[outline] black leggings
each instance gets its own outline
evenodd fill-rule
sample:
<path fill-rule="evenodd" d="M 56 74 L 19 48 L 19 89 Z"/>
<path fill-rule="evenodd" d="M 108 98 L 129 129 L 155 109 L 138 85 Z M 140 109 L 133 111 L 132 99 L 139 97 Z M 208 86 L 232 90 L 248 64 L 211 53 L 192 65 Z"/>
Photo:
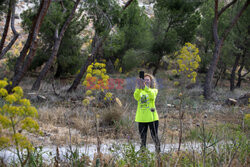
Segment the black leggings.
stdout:
<path fill-rule="evenodd" d="M 146 147 L 146 143 L 147 135 L 148 126 L 149 126 L 152 138 L 155 144 L 156 152 L 160 152 L 160 142 L 158 136 L 158 129 L 159 121 L 153 121 L 155 122 L 143 123 L 139 123 L 139 131 L 141 139 L 141 148 Z"/>

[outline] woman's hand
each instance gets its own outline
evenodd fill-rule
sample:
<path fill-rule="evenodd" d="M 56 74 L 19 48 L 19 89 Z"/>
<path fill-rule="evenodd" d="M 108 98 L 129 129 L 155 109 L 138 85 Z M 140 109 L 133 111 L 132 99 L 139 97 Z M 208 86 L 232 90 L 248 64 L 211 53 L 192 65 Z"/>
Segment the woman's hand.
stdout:
<path fill-rule="evenodd" d="M 144 89 L 145 85 L 145 81 L 141 78 L 137 78 L 137 85 L 139 89 Z"/>

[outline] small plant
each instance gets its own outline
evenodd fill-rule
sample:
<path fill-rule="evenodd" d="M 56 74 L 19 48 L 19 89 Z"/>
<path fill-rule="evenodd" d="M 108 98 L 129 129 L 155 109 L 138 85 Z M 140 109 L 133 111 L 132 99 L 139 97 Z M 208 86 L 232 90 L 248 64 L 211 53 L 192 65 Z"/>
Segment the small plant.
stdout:
<path fill-rule="evenodd" d="M 179 91 L 179 96 L 176 103 L 178 105 L 179 115 L 179 129 L 180 127 L 179 136 L 179 140 L 178 153 L 180 150 L 182 141 L 183 127 L 183 121 L 185 110 L 183 109 L 183 105 L 184 99 L 187 95 L 184 95 L 184 89 L 182 89 L 186 86 L 185 84 L 189 82 L 195 83 L 196 81 L 197 74 L 195 71 L 199 66 L 199 62 L 200 64 L 201 60 L 200 56 L 198 55 L 199 51 L 197 47 L 194 45 L 190 43 L 186 43 L 181 50 L 175 53 L 176 59 L 176 61 L 172 62 L 172 65 L 176 68 L 172 70 L 172 74 L 175 76 L 177 75 L 181 76 L 182 79 L 180 84 L 178 80 L 174 82 L 174 86 L 178 87 L 176 86 L 182 85 L 180 93 Z"/>
<path fill-rule="evenodd" d="M 22 134 L 22 131 L 26 131 L 30 133 L 40 133 L 38 123 L 34 120 L 38 115 L 36 108 L 31 105 L 29 100 L 23 98 L 23 92 L 22 88 L 18 86 L 13 88 L 12 91 L 13 93 L 9 94 L 5 87 L 12 83 L 7 83 L 7 80 L 0 80 L 0 99 L 3 100 L 3 106 L 0 106 L 0 130 L 4 130 L 7 131 L 7 135 L 4 136 L 2 132 L 0 135 L 0 147 L 3 148 L 9 146 L 15 146 L 16 151 L 18 159 L 20 162 L 21 166 L 24 166 L 29 158 L 30 152 L 34 150 L 32 145 L 24 134 Z M 23 151 L 26 150 L 26 152 Z"/>
<path fill-rule="evenodd" d="M 130 142 L 127 144 L 122 144 L 121 146 L 115 145 L 112 146 L 112 148 L 110 148 L 111 153 L 117 156 L 120 155 L 119 157 L 116 157 L 116 163 L 117 165 L 122 167 L 125 166 L 145 166 L 154 167 L 156 162 L 156 156 L 155 154 L 150 152 L 147 148 L 145 148 L 142 150 L 136 151 L 135 146 L 135 145 Z"/>
<path fill-rule="evenodd" d="M 174 75 L 178 75 L 177 74 L 188 78 L 188 80 L 195 84 L 196 81 L 197 73 L 194 71 L 197 70 L 201 61 L 201 59 L 199 55 L 198 56 L 199 50 L 195 45 L 194 45 L 190 43 L 186 43 L 184 47 L 178 52 L 175 53 L 176 57 L 176 61 L 173 62 L 173 66 L 176 68 L 172 70 L 172 74 Z M 184 83 L 186 80 L 187 79 L 184 79 Z"/>

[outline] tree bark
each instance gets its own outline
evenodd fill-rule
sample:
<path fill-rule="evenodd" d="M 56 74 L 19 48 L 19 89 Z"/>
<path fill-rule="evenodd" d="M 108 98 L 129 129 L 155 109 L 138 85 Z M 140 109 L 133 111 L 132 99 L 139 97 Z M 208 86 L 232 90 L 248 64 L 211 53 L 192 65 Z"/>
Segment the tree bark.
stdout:
<path fill-rule="evenodd" d="M 238 88 L 240 88 L 242 79 L 242 77 L 241 73 L 245 65 L 245 52 L 242 57 L 242 59 L 240 67 L 238 71 L 238 80 L 236 86 Z"/>
<path fill-rule="evenodd" d="M 224 64 L 223 64 L 220 69 L 220 71 L 217 78 L 215 83 L 214 88 L 216 88 L 219 82 L 219 81 L 225 73 L 227 68 L 226 69 L 226 65 Z"/>
<path fill-rule="evenodd" d="M 19 35 L 15 28 L 15 11 L 16 1 L 12 1 L 11 4 L 11 12 L 12 10 L 11 14 L 12 12 L 11 17 L 11 28 L 14 35 L 12 39 L 8 45 L 2 50 L 0 57 L 0 59 L 8 52 L 16 41 L 18 39 Z"/>
<path fill-rule="evenodd" d="M 75 90 L 79 84 L 81 80 L 81 79 L 85 73 L 87 69 L 87 68 L 95 59 L 99 49 L 100 48 L 102 47 L 103 41 L 104 40 L 100 39 L 95 42 L 95 40 L 93 41 L 94 43 L 94 47 L 92 44 L 92 52 L 90 56 L 88 56 L 88 58 L 86 62 L 82 67 L 79 74 L 76 77 L 73 83 L 69 89 L 68 88 L 68 92 L 71 92 Z"/>
<path fill-rule="evenodd" d="M 218 65 L 219 55 L 221 50 L 222 44 L 221 40 L 217 45 L 216 43 L 215 50 L 213 56 L 213 58 L 208 71 L 206 76 L 204 90 L 204 94 L 205 98 L 209 98 L 211 96 L 212 90 L 212 80 L 216 69 L 217 63 Z"/>
<path fill-rule="evenodd" d="M 0 52 L 1 54 L 4 46 L 4 45 L 8 32 L 10 22 L 11 16 L 11 11 L 12 13 L 11 8 L 11 3 L 12 1 L 10 0 L 9 2 L 9 6 L 7 15 L 4 29 L 1 40 L 0 45 Z M 0 56 L 0 59 L 2 59 L 2 56 Z"/>
<path fill-rule="evenodd" d="M 235 76 L 236 70 L 239 64 L 239 61 L 241 56 L 238 54 L 237 53 L 235 60 L 231 73 L 230 82 L 230 91 L 233 91 L 235 88 L 235 83 L 234 85 L 235 81 Z"/>
<path fill-rule="evenodd" d="M 31 61 L 32 61 L 36 51 L 37 45 L 37 36 L 44 18 L 46 14 L 51 1 L 52 0 L 43 0 L 40 5 L 40 7 L 38 11 L 36 19 L 33 21 L 33 25 L 28 38 L 25 45 L 22 50 L 18 59 L 17 60 L 15 67 L 15 73 L 12 79 L 12 85 L 7 87 L 8 91 L 12 90 L 12 88 L 18 85 L 29 67 L 30 67 Z M 28 56 L 27 54 L 28 52 Z M 26 56 L 26 60 L 25 58 Z"/>
<path fill-rule="evenodd" d="M 45 3 L 44 0 L 42 0 L 37 14 L 33 21 L 31 29 L 29 32 L 29 34 L 25 44 L 23 48 L 20 53 L 20 56 L 17 58 L 16 63 L 14 69 L 15 74 L 16 76 L 18 72 L 22 72 L 22 66 L 29 50 L 32 42 L 34 39 L 34 33 L 37 25 L 37 21 L 42 10 Z M 48 0 L 50 1 L 52 0 Z"/>
<path fill-rule="evenodd" d="M 223 12 L 224 12 L 231 6 L 236 2 L 233 1 L 234 3 L 230 3 L 224 7 L 219 11 L 218 10 L 218 0 L 215 0 L 214 12 L 215 14 L 213 24 L 213 35 L 215 43 L 215 47 L 213 55 L 213 59 L 211 61 L 209 69 L 206 76 L 204 90 L 204 97 L 207 99 L 211 97 L 212 91 L 212 80 L 214 76 L 214 72 L 215 72 L 218 61 L 220 57 L 220 51 L 224 41 L 235 24 L 238 20 L 241 15 L 242 15 L 243 11 L 245 11 L 248 6 L 250 2 L 250 0 L 246 0 L 245 4 L 243 6 L 240 10 L 234 17 L 227 28 L 224 30 L 220 40 L 218 33 L 218 26 L 219 16 L 221 16 Z"/>
<path fill-rule="evenodd" d="M 69 16 L 65 22 L 60 32 L 59 37 L 58 34 L 58 30 L 56 30 L 56 36 L 54 45 L 51 56 L 50 57 L 46 64 L 40 73 L 37 79 L 33 85 L 32 88 L 32 90 L 38 90 L 40 87 L 41 81 L 46 75 L 53 63 L 58 53 L 59 48 L 63 37 L 65 32 L 74 16 L 76 9 L 80 1 L 81 0 L 77 0 Z"/>

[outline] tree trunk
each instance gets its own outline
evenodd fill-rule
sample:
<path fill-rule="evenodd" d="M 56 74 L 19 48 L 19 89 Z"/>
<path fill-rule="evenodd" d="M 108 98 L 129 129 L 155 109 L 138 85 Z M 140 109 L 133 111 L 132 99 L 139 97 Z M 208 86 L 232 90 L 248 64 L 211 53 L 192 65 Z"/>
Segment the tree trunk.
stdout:
<path fill-rule="evenodd" d="M 240 57 L 239 53 L 238 55 L 237 53 L 235 60 L 231 73 L 230 82 L 230 91 L 233 91 L 235 87 L 234 83 L 235 81 L 235 73 L 239 63 Z"/>
<path fill-rule="evenodd" d="M 9 2 L 9 6 L 7 15 L 4 29 L 1 40 L 0 45 L 0 53 L 1 55 L 4 45 L 8 32 L 10 22 L 11 16 L 11 3 L 12 1 L 10 0 Z M 0 60 L 2 57 L 3 56 L 0 56 Z"/>
<path fill-rule="evenodd" d="M 159 57 L 158 58 L 157 63 L 156 61 L 155 67 L 153 71 L 153 76 L 155 76 L 159 68 L 161 59 L 163 57 L 163 53 L 161 52 Z"/>
<path fill-rule="evenodd" d="M 41 81 L 46 75 L 53 63 L 57 55 L 61 42 L 65 32 L 74 16 L 76 9 L 80 1 L 81 0 L 77 0 L 71 12 L 71 13 L 65 22 L 60 32 L 59 38 L 58 36 L 57 29 L 55 42 L 52 53 L 49 59 L 44 67 L 40 73 L 37 79 L 33 85 L 32 88 L 32 90 L 38 90 L 40 87 Z"/>
<path fill-rule="evenodd" d="M 55 75 L 54 74 L 54 78 L 59 78 L 61 75 L 62 71 L 62 67 L 58 62 L 58 64 Z"/>
<path fill-rule="evenodd" d="M 87 69 L 88 66 L 95 60 L 96 56 L 99 51 L 99 48 L 101 48 L 104 40 L 100 39 L 96 40 L 98 41 L 94 40 L 93 39 L 94 44 L 93 42 L 92 49 L 93 47 L 92 51 L 91 56 L 89 56 L 86 62 L 82 67 L 79 74 L 76 77 L 73 83 L 69 89 L 68 88 L 68 92 L 71 92 L 75 90 L 79 84 L 81 80 L 81 79 L 85 73 Z M 95 35 L 94 39 L 97 39 Z"/>
<path fill-rule="evenodd" d="M 214 74 L 220 55 L 220 51 L 224 41 L 230 32 L 233 27 L 236 23 L 241 15 L 242 15 L 243 11 L 245 11 L 250 3 L 250 0 L 246 0 L 245 3 L 238 13 L 237 13 L 231 21 L 228 27 L 224 30 L 220 40 L 218 33 L 218 24 L 219 18 L 222 14 L 224 12 L 238 0 L 233 0 L 219 11 L 218 10 L 218 0 L 215 0 L 214 11 L 215 14 L 213 24 L 213 35 L 215 43 L 215 47 L 214 51 L 213 58 L 211 61 L 209 69 L 207 73 L 205 82 L 204 91 L 204 97 L 207 99 L 211 97 L 212 89 L 212 81 Z"/>
<path fill-rule="evenodd" d="M 8 52 L 16 41 L 18 39 L 19 35 L 16 30 L 15 27 L 15 9 L 16 3 L 17 2 L 13 1 L 11 3 L 11 8 L 12 12 L 11 17 L 11 28 L 14 35 L 12 39 L 8 45 L 2 50 L 0 57 L 1 58 Z"/>
<path fill-rule="evenodd" d="M 79 74 L 78 74 L 73 82 L 73 83 L 69 89 L 68 88 L 68 92 L 72 92 L 72 91 L 76 90 L 76 89 L 79 84 L 81 80 L 81 79 L 86 71 L 86 70 L 88 66 L 89 65 L 95 60 L 96 54 L 98 51 L 100 47 L 102 47 L 103 42 L 108 38 L 106 36 L 105 38 L 98 40 L 98 41 L 95 45 L 95 46 L 92 50 L 91 56 L 89 56 L 86 62 L 82 67 Z M 122 11 L 126 11 L 124 10 L 130 5 L 133 0 L 128 0 L 128 1 L 124 6 Z M 112 28 L 114 27 L 110 27 L 109 32 Z"/>
<path fill-rule="evenodd" d="M 240 88 L 242 79 L 242 77 L 241 73 L 245 65 L 245 52 L 242 57 L 241 66 L 240 64 L 240 69 L 238 71 L 238 81 L 236 85 L 237 88 Z"/>
<path fill-rule="evenodd" d="M 227 68 L 226 69 L 226 65 L 224 64 L 223 64 L 220 69 L 220 71 L 217 78 L 215 83 L 214 88 L 216 88 L 219 82 L 219 81 L 225 73 Z"/>
<path fill-rule="evenodd" d="M 8 91 L 12 90 L 12 88 L 18 85 L 29 67 L 30 67 L 31 61 L 32 61 L 36 51 L 37 45 L 37 36 L 44 18 L 46 14 L 51 1 L 52 0 L 43 0 L 40 5 L 40 7 L 38 11 L 36 19 L 33 22 L 33 26 L 25 45 L 22 50 L 18 59 L 17 60 L 15 67 L 15 73 L 12 79 L 12 85 L 8 87 L 7 86 Z M 27 55 L 27 57 L 24 62 L 24 59 L 26 56 Z M 27 51 L 28 52 L 28 56 L 27 53 Z"/>
<path fill-rule="evenodd" d="M 222 45 L 222 43 L 220 40 L 218 44 L 215 44 L 215 50 L 214 52 L 212 61 L 206 76 L 204 90 L 204 94 L 205 98 L 209 98 L 211 96 L 212 90 L 212 82 L 216 68 L 216 67 L 218 63 L 219 58 Z"/>

